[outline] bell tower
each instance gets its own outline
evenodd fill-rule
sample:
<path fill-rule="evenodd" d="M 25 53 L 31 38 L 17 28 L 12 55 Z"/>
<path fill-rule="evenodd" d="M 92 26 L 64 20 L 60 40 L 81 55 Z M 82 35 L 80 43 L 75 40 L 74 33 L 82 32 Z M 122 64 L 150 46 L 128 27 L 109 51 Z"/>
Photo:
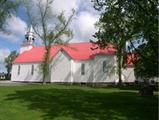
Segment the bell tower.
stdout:
<path fill-rule="evenodd" d="M 34 32 L 32 26 L 30 26 L 27 31 L 27 34 L 25 35 L 26 43 L 30 44 L 31 46 L 33 44 L 34 40 Z"/>
<path fill-rule="evenodd" d="M 33 27 L 31 26 L 29 27 L 28 27 L 26 35 L 25 34 L 25 39 L 22 44 L 20 49 L 20 53 L 25 52 L 23 51 L 27 51 L 31 49 L 32 49 L 34 42 L 35 37 L 34 34 Z"/>

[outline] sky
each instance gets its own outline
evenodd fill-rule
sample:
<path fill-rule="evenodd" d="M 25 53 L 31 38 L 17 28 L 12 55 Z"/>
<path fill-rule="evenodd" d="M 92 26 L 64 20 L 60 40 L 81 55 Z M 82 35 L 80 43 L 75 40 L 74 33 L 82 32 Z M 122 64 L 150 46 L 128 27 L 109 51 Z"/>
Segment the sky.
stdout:
<path fill-rule="evenodd" d="M 91 36 L 97 31 L 97 29 L 94 24 L 98 21 L 99 17 L 99 12 L 94 9 L 91 0 L 54 0 L 53 4 L 53 8 L 54 12 L 58 14 L 59 13 L 63 10 L 66 17 L 70 15 L 71 15 L 71 10 L 74 9 L 76 11 L 73 19 L 70 25 L 71 30 L 73 31 L 74 35 L 71 41 L 69 42 L 81 42 L 88 41 L 91 39 L 95 39 Z M 8 56 L 9 55 L 11 51 L 15 50 L 18 52 L 19 52 L 20 46 L 25 39 L 24 36 L 26 34 L 29 23 L 27 21 L 27 17 L 25 13 L 25 8 L 24 10 L 23 6 L 20 6 L 17 11 L 17 13 L 16 15 L 12 15 L 11 18 L 7 19 L 6 23 L 6 27 L 10 32 L 9 34 L 5 34 L 0 32 L 0 72 L 6 72 L 4 62 L 4 58 Z M 36 39 L 35 37 L 35 44 L 37 45 L 41 45 L 42 41 L 40 39 Z M 31 2 L 35 2 L 37 0 L 28 0 Z"/>

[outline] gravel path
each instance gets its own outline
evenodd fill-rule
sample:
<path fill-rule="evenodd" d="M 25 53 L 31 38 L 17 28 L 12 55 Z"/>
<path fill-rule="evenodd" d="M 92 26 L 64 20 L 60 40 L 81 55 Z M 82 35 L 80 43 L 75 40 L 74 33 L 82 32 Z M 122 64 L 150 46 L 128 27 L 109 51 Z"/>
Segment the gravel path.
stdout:
<path fill-rule="evenodd" d="M 17 82 L 13 82 L 9 80 L 1 81 L 0 79 L 0 86 L 17 86 L 28 85 L 30 83 L 25 83 Z"/>

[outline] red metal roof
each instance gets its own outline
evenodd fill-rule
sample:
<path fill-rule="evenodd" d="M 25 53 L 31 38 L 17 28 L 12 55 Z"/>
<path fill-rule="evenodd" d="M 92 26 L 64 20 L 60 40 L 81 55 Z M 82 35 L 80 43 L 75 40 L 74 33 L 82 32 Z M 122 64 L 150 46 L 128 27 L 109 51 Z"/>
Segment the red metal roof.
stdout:
<path fill-rule="evenodd" d="M 50 57 L 50 59 L 54 57 L 57 53 L 59 50 L 63 49 L 72 59 L 77 60 L 87 60 L 92 59 L 95 55 L 100 54 L 104 54 L 111 55 L 115 54 L 115 50 L 112 45 L 108 45 L 105 49 L 101 49 L 99 48 L 92 50 L 91 48 L 97 47 L 92 44 L 93 43 L 88 42 L 84 42 L 82 43 L 72 43 L 64 45 L 52 45 Z M 18 56 L 13 63 L 17 63 L 32 62 L 42 62 L 43 60 L 44 55 L 45 51 L 45 46 L 34 46 L 31 50 L 27 51 L 24 52 L 18 55 Z"/>

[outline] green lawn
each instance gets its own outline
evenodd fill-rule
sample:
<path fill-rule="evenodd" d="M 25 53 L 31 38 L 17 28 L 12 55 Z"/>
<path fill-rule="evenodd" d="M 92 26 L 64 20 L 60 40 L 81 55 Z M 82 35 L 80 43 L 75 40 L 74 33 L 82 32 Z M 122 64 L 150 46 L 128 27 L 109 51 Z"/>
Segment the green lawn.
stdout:
<path fill-rule="evenodd" d="M 32 85 L 0 87 L 0 120 L 158 120 L 157 115 L 158 111 L 157 110 L 158 106 L 157 101 L 157 94 L 152 97 L 142 97 L 138 96 L 137 91 L 133 90 L 127 90 L 116 88 L 93 88 L 84 86 L 58 85 L 54 85 L 51 84 L 47 85 Z"/>

